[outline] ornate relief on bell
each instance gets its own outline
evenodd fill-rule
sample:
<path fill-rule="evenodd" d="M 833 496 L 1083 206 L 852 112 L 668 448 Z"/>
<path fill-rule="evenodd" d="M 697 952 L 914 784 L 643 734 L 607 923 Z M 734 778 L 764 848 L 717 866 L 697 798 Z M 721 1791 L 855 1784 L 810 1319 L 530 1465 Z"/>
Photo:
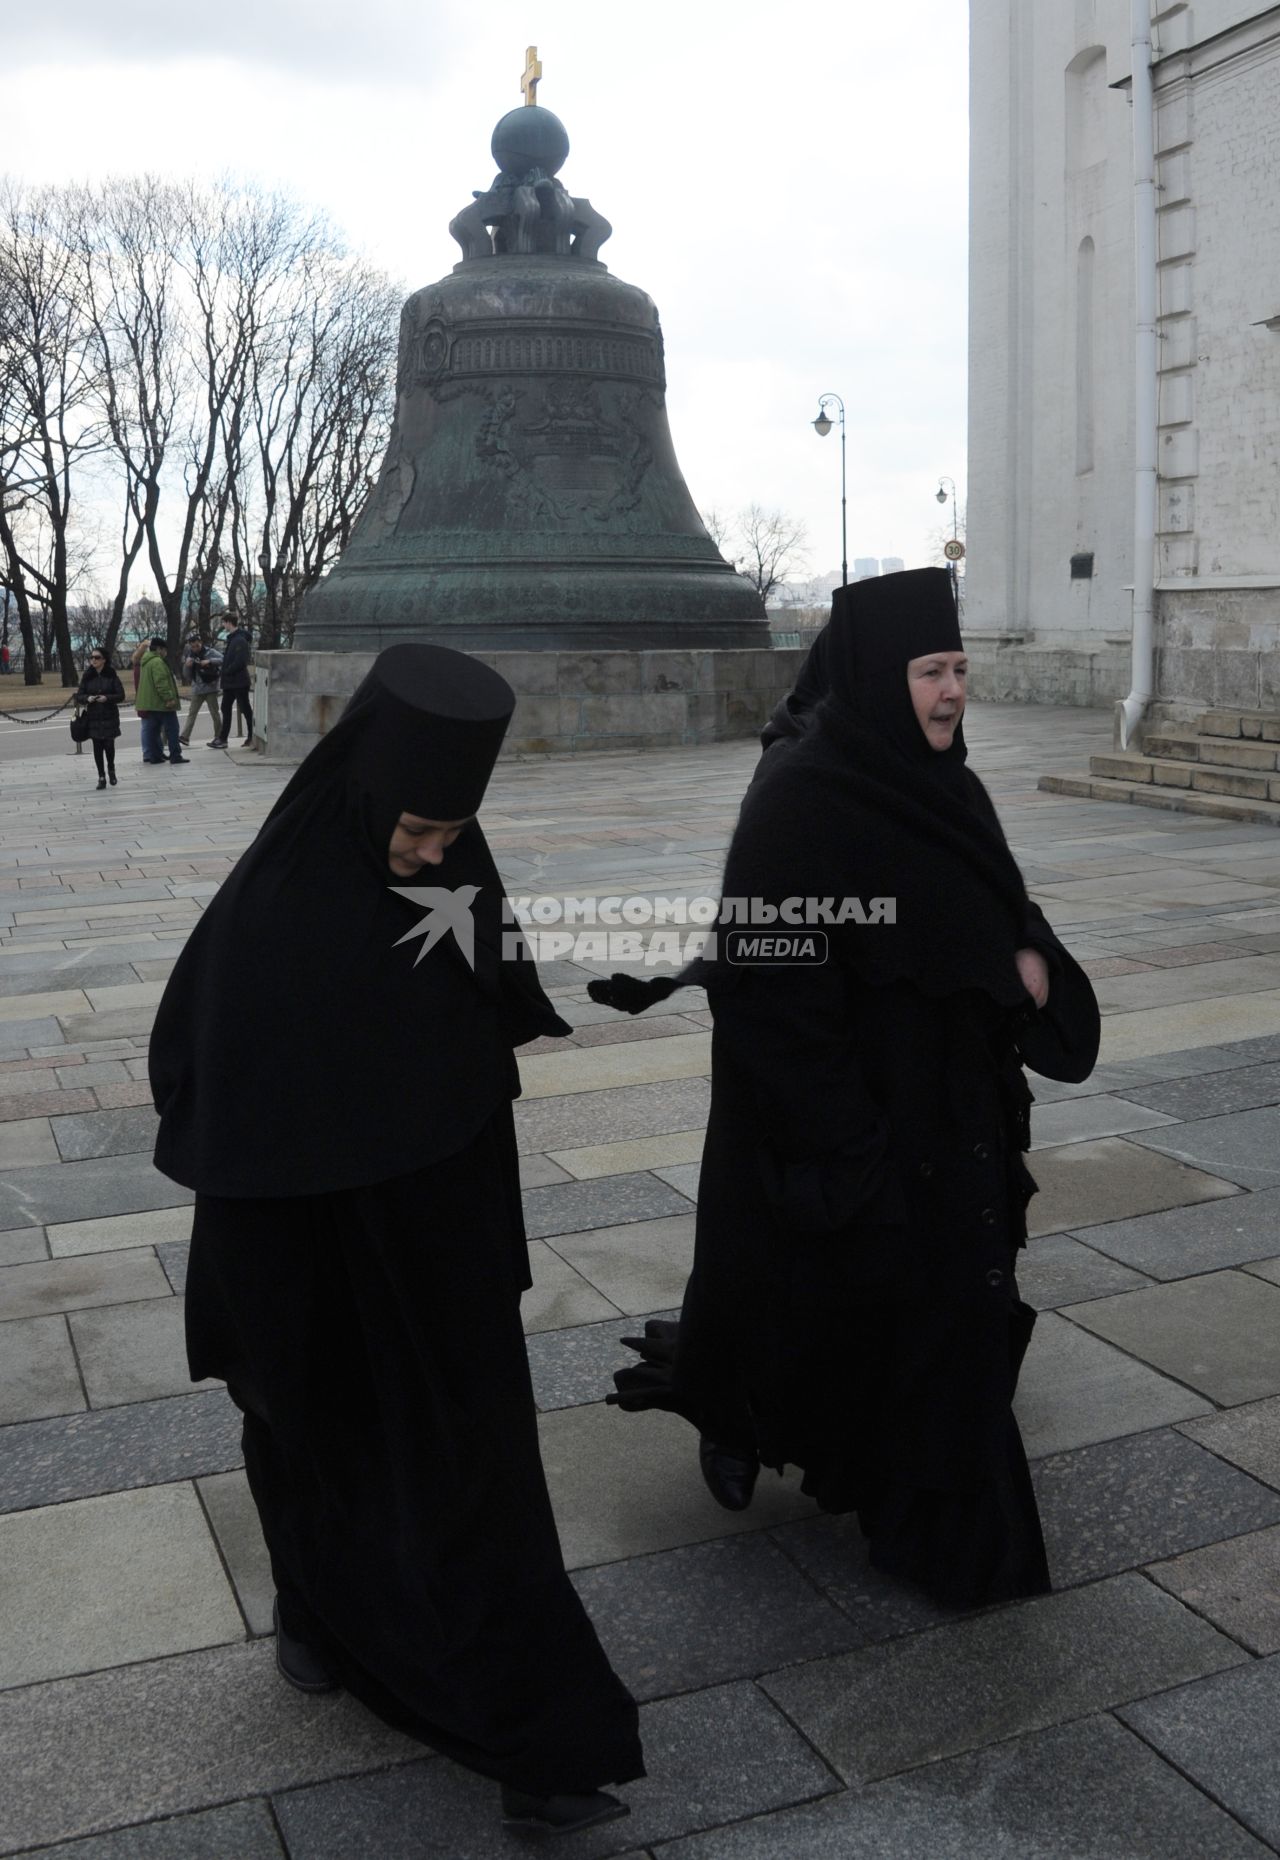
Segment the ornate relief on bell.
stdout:
<path fill-rule="evenodd" d="M 666 414 L 663 344 L 656 306 L 645 292 L 612 276 L 597 255 L 612 230 L 607 220 L 557 178 L 570 149 L 563 123 L 533 100 L 540 68 L 531 47 L 524 85 L 527 103 L 500 119 L 491 143 L 498 174 L 450 223 L 463 255 L 451 274 L 410 297 L 401 316 L 395 423 L 380 477 L 343 558 L 304 603 L 297 644 L 313 649 L 375 649 L 400 638 L 431 639 L 472 649 L 736 647 L 770 643 L 758 593 L 720 555 L 701 522 L 677 464 Z"/>

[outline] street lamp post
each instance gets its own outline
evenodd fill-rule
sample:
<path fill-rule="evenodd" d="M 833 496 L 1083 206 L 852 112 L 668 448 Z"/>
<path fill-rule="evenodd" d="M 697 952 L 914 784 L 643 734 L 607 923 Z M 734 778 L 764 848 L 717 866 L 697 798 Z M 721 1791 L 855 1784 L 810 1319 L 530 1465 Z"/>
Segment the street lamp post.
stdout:
<path fill-rule="evenodd" d="M 841 397 L 833 393 L 823 393 L 819 400 L 819 414 L 811 423 L 819 436 L 826 437 L 832 429 L 833 423 L 827 412 L 828 403 L 833 403 L 837 406 L 840 435 L 841 480 L 842 583 L 843 587 L 848 584 L 847 561 L 847 500 L 845 408 Z"/>
<path fill-rule="evenodd" d="M 946 486 L 950 486 L 950 497 L 953 515 L 953 542 L 958 544 L 958 516 L 955 480 L 948 475 L 943 475 L 939 480 L 935 501 L 945 506 L 948 496 Z M 953 557 L 947 562 L 951 579 L 953 597 L 958 607 L 958 561 Z"/>

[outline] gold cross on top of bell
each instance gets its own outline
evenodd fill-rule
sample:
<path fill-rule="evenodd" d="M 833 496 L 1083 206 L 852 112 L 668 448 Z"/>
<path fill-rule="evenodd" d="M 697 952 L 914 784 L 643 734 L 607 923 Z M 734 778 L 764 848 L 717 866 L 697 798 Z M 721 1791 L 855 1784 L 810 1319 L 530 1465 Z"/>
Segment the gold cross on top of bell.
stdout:
<path fill-rule="evenodd" d="M 526 53 L 526 66 L 520 81 L 525 104 L 529 106 L 536 105 L 536 92 L 538 83 L 542 75 L 543 67 L 537 56 L 537 46 L 528 46 Z"/>

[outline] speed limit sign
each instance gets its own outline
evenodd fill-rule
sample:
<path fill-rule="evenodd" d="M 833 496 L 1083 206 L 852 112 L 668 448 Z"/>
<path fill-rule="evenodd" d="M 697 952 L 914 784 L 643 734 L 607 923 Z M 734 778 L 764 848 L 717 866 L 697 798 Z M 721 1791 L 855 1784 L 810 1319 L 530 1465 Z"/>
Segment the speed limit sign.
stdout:
<path fill-rule="evenodd" d="M 950 562 L 958 562 L 964 559 L 966 551 L 964 543 L 958 540 L 950 540 L 945 543 L 943 552 L 946 559 Z"/>

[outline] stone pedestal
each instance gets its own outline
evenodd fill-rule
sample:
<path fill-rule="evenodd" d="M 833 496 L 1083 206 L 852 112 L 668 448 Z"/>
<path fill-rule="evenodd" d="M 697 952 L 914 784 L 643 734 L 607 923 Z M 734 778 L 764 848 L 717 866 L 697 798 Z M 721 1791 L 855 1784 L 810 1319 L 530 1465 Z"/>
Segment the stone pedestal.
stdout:
<path fill-rule="evenodd" d="M 538 755 L 619 749 L 665 748 L 745 738 L 757 734 L 777 701 L 792 687 L 806 653 L 797 649 L 748 648 L 579 652 L 479 652 L 472 654 L 505 676 L 519 697 L 504 755 Z M 372 652 L 283 651 L 258 654 L 254 722 L 266 756 L 273 761 L 298 762 L 320 741 L 374 661 Z"/>

